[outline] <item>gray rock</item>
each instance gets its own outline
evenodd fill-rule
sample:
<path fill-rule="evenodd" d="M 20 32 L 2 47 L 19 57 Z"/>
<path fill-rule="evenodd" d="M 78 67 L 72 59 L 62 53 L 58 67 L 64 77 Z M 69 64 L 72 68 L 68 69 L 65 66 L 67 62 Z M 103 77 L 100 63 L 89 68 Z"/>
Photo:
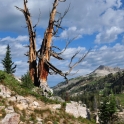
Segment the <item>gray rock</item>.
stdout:
<path fill-rule="evenodd" d="M 37 117 L 37 119 L 36 117 L 37 123 L 35 124 L 44 124 L 42 123 L 43 119 Z"/>
<path fill-rule="evenodd" d="M 11 92 L 8 88 L 3 85 L 0 85 L 0 96 L 4 97 L 2 98 L 7 98 L 11 97 Z"/>
<path fill-rule="evenodd" d="M 18 124 L 20 120 L 20 115 L 16 113 L 10 113 L 9 115 L 8 113 L 2 121 L 2 124 Z"/>
<path fill-rule="evenodd" d="M 17 81 L 21 83 L 22 82 L 21 79 L 15 76 L 14 77 Z"/>
<path fill-rule="evenodd" d="M 64 102 L 66 101 L 61 98 L 62 97 L 57 96 L 53 96 L 48 99 L 56 100 L 60 102 Z"/>
<path fill-rule="evenodd" d="M 42 122 L 38 122 L 35 124 L 44 124 Z"/>
<path fill-rule="evenodd" d="M 87 113 L 87 108 L 86 107 L 82 107 L 84 106 L 76 102 L 71 101 L 71 103 L 66 103 L 66 107 L 65 111 L 68 113 L 73 114 L 76 118 L 82 116 L 80 117 L 86 118 L 87 118 L 87 117 L 89 113 Z"/>
<path fill-rule="evenodd" d="M 5 108 L 5 111 L 8 115 L 10 113 L 14 113 L 14 109 L 13 106 L 8 106 L 10 107 Z"/>
<path fill-rule="evenodd" d="M 52 108 L 56 110 L 61 108 L 61 104 L 56 104 L 58 105 L 53 105 L 53 107 Z"/>
<path fill-rule="evenodd" d="M 17 102 L 19 102 L 23 100 L 25 100 L 25 98 L 23 96 L 17 95 L 16 94 Z"/>
<path fill-rule="evenodd" d="M 28 108 L 28 104 L 24 104 L 22 103 L 20 104 L 16 104 L 16 106 L 19 110 L 23 110 Z"/>
<path fill-rule="evenodd" d="M 16 102 L 16 98 L 17 97 L 13 96 L 9 98 L 8 97 L 8 101 Z"/>
<path fill-rule="evenodd" d="M 29 124 L 34 124 L 34 122 L 33 121 L 29 121 Z"/>
<path fill-rule="evenodd" d="M 37 117 L 36 119 L 38 122 L 42 122 L 44 120 L 42 119 Z"/>
<path fill-rule="evenodd" d="M 0 110 L 4 109 L 6 107 L 4 106 L 0 106 Z"/>
<path fill-rule="evenodd" d="M 33 110 L 39 107 L 40 107 L 39 103 L 35 101 L 31 103 L 30 102 L 28 109 Z"/>
<path fill-rule="evenodd" d="M 21 120 L 19 124 L 24 124 L 24 121 L 23 123 Z"/>
<path fill-rule="evenodd" d="M 42 93 L 41 94 L 47 97 L 53 95 L 53 91 L 49 86 L 42 83 L 40 85 L 41 90 L 42 88 Z"/>
<path fill-rule="evenodd" d="M 33 105 L 38 107 L 39 105 L 39 103 L 35 101 L 34 100 Z"/>

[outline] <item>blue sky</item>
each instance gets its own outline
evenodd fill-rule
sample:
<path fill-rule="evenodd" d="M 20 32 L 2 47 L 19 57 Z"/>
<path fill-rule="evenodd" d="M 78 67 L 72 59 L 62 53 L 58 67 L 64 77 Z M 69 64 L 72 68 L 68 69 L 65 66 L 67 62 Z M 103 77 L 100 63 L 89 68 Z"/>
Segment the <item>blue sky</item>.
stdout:
<path fill-rule="evenodd" d="M 57 8 L 59 12 L 63 13 L 70 3 L 71 3 L 70 11 L 67 14 L 63 20 L 62 24 L 61 26 L 65 29 L 59 31 L 59 38 L 53 38 L 54 44 L 62 49 L 63 49 L 66 43 L 65 41 L 69 38 L 74 38 L 72 37 L 78 36 L 76 40 L 71 43 L 66 51 L 63 53 L 64 61 L 58 61 L 52 58 L 51 57 L 51 62 L 64 72 L 68 71 L 69 58 L 78 50 L 80 50 L 80 52 L 76 59 L 80 58 L 83 55 L 91 48 L 92 48 L 91 52 L 87 56 L 84 61 L 80 63 L 77 67 L 73 69 L 72 74 L 79 70 L 77 74 L 73 76 L 68 76 L 70 78 L 87 74 L 91 72 L 95 69 L 100 65 L 104 65 L 107 66 L 124 68 L 124 9 L 124 0 L 66 0 L 66 2 L 60 2 Z M 22 13 L 13 6 L 17 6 L 23 9 L 23 0 L 0 0 L 1 3 L 0 6 L 0 61 L 4 58 L 6 50 L 6 44 L 10 44 L 13 61 L 17 64 L 17 70 L 15 75 L 19 77 L 25 73 L 28 69 L 28 64 L 27 62 L 28 58 L 24 54 L 29 50 L 23 46 L 29 43 L 28 39 L 28 33 L 26 28 L 23 28 L 26 26 L 25 19 Z M 47 27 L 49 16 L 49 12 L 52 8 L 52 4 L 54 0 L 34 0 L 29 0 L 28 5 L 30 12 L 32 16 L 32 21 L 35 26 L 39 15 L 39 8 L 41 12 L 41 16 L 40 21 L 37 27 L 37 49 L 40 47 L 44 33 Z M 62 77 L 54 75 L 53 76 L 49 76 L 48 80 L 48 84 L 51 86 L 55 85 L 60 82 L 65 80 Z M 0 62 L 0 69 L 3 70 L 2 64 Z"/>

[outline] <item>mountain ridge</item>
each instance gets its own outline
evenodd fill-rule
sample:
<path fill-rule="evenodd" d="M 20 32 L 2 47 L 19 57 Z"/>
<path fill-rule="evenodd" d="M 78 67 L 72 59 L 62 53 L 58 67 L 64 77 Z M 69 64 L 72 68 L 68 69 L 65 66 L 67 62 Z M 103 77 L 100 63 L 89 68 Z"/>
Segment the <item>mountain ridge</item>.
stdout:
<path fill-rule="evenodd" d="M 113 67 L 115 68 L 103 65 L 98 66 L 94 71 L 93 71 L 85 76 L 80 76 L 73 79 L 71 79 L 67 82 L 69 83 L 63 82 L 61 82 L 56 85 L 57 86 L 52 87 L 53 90 L 60 90 L 69 86 L 70 85 L 75 84 L 80 81 L 83 77 L 93 76 L 100 77 L 98 76 L 103 76 L 107 75 L 111 73 L 114 74 L 114 73 L 123 71 L 124 69 L 120 69 L 119 67 Z"/>
<path fill-rule="evenodd" d="M 118 67 L 113 67 L 102 65 L 99 66 L 99 67 L 94 70 L 94 71 L 90 73 L 90 75 L 103 76 L 107 75 L 111 73 L 114 74 L 114 73 L 123 71 L 123 69 L 121 69 Z"/>

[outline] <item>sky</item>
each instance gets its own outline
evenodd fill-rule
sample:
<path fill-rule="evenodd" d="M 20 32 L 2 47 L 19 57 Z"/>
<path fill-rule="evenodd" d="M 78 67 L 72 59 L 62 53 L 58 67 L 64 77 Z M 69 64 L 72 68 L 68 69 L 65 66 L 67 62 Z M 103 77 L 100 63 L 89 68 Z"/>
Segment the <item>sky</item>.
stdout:
<path fill-rule="evenodd" d="M 72 38 L 77 37 L 68 47 L 62 56 L 65 59 L 62 61 L 51 58 L 51 63 L 64 72 L 66 72 L 69 70 L 68 66 L 71 58 L 77 51 L 81 52 L 76 56 L 76 60 L 74 62 L 84 55 L 89 49 L 91 49 L 90 53 L 86 57 L 78 66 L 74 68 L 68 78 L 72 78 L 77 76 L 81 76 L 90 73 L 100 65 L 103 65 L 113 67 L 117 67 L 124 68 L 124 0 L 66 0 L 66 2 L 59 2 L 59 5 L 57 7 L 57 11 L 63 14 L 70 4 L 70 9 L 69 11 L 63 20 L 61 25 L 63 28 L 63 30 L 60 29 L 58 35 L 60 36 L 57 38 L 53 38 L 53 42 L 55 46 L 57 46 L 63 50 L 67 40 Z M 17 6 L 23 9 L 23 0 L 0 0 L 0 58 L 1 61 L 5 56 L 7 44 L 9 44 L 11 48 L 12 59 L 17 66 L 15 76 L 20 77 L 28 71 L 28 62 L 27 64 L 28 58 L 24 54 L 29 50 L 23 46 L 30 44 L 29 43 L 29 38 L 25 20 L 24 15 L 14 7 Z M 49 16 L 54 0 L 29 0 L 27 5 L 31 14 L 32 22 L 34 26 L 38 21 L 39 13 L 41 13 L 40 20 L 37 26 L 36 31 L 36 38 L 37 50 L 39 49 L 42 43 L 43 36 L 48 24 Z M 53 75 L 48 77 L 48 82 L 49 86 L 53 86 L 60 82 L 64 81 L 64 78 L 58 75 Z M 0 70 L 4 70 L 3 66 L 0 61 Z M 56 14 L 56 19 L 58 16 Z"/>

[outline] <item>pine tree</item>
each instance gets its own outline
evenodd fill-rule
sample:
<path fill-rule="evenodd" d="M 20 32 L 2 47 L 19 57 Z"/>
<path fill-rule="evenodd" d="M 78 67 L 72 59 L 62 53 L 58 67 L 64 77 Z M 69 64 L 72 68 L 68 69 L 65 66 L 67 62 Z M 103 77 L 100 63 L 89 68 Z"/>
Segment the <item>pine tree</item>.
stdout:
<path fill-rule="evenodd" d="M 114 119 L 113 117 L 115 116 L 113 116 L 116 111 L 116 103 L 115 98 L 113 94 L 112 93 L 109 97 L 105 97 L 105 100 L 104 98 L 103 102 L 100 107 L 100 115 L 99 113 L 100 124 L 112 124 L 112 123 Z"/>
<path fill-rule="evenodd" d="M 7 49 L 5 57 L 2 61 L 3 67 L 4 67 L 4 71 L 8 73 L 9 74 L 15 73 L 16 69 L 15 71 L 16 67 L 16 65 L 14 65 L 14 62 L 12 62 L 11 52 L 9 44 L 6 49 Z"/>

